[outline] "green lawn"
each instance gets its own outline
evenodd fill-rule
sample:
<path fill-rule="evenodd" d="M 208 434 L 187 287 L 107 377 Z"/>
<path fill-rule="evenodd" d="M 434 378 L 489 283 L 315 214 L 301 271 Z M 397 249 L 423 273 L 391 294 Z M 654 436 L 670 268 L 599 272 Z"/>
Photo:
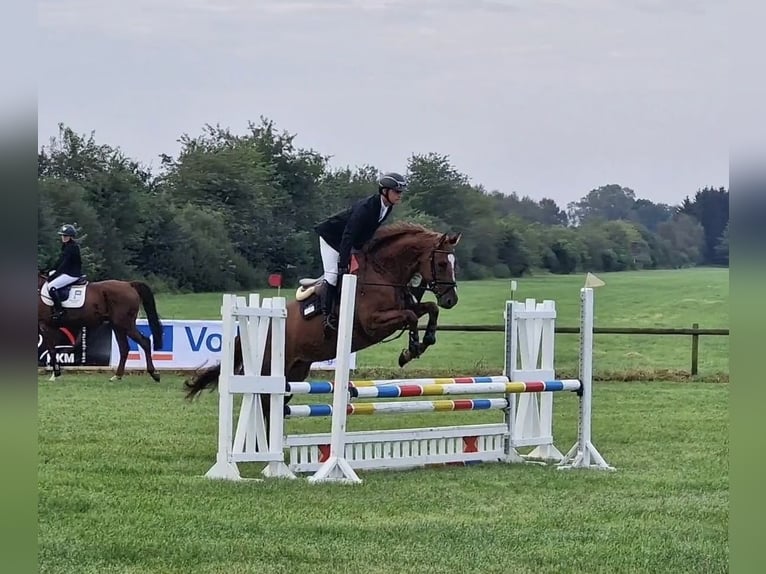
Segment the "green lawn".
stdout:
<path fill-rule="evenodd" d="M 728 337 L 701 338 L 700 381 L 678 382 L 688 368 L 690 340 L 686 337 L 617 336 L 595 337 L 595 372 L 608 377 L 656 380 L 600 381 L 594 385 L 593 442 L 617 472 L 580 471 L 562 472 L 548 466 L 491 464 L 433 468 L 402 472 L 361 472 L 362 486 L 310 485 L 304 480 L 231 483 L 202 478 L 214 461 L 217 441 L 217 393 L 205 394 L 193 404 L 182 400 L 182 378 L 168 373 L 158 385 L 142 374 L 127 377 L 120 383 L 108 383 L 109 374 L 80 375 L 69 372 L 53 384 L 42 374 L 38 381 L 39 571 L 58 574 L 316 573 L 321 572 L 386 573 L 715 573 L 728 571 Z M 607 284 L 596 293 L 596 326 L 728 326 L 728 270 L 696 270 L 602 274 Z M 435 348 L 405 371 L 413 375 L 499 372 L 502 368 L 502 334 L 442 333 Z M 460 284 L 461 304 L 441 316 L 442 324 L 500 324 L 509 282 L 485 281 Z M 556 299 L 560 325 L 576 325 L 582 277 L 547 276 L 520 280 L 516 298 Z M 348 430 L 490 422 L 503 418 L 497 411 L 349 417 Z M 157 305 L 163 318 L 219 318 L 220 294 L 160 296 Z M 566 451 L 576 440 L 577 400 L 563 392 L 554 399 L 554 437 L 559 450 Z M 359 354 L 364 374 L 401 375 L 395 364 L 401 340 Z M 577 335 L 558 335 L 556 341 L 558 374 L 576 373 Z M 329 431 L 329 419 L 287 420 L 288 433 Z M 257 477 L 260 465 L 239 465 L 243 475 Z"/>
<path fill-rule="evenodd" d="M 70 376 L 58 383 L 39 382 L 39 571 L 58 574 L 117 573 L 245 573 L 390 572 L 563 573 L 572 572 L 701 573 L 727 572 L 728 554 L 728 384 L 640 382 L 597 383 L 595 391 L 594 442 L 616 472 L 581 471 L 563 472 L 548 467 L 490 464 L 409 471 L 360 473 L 365 483 L 359 486 L 309 485 L 305 480 L 231 484 L 202 478 L 216 457 L 217 394 L 206 395 L 193 405 L 180 399 L 180 378 L 167 378 L 159 385 L 142 376 L 133 376 L 118 384 L 106 382 L 106 375 Z M 500 420 L 501 414 L 487 412 L 350 418 L 350 429 L 393 425 L 433 425 Z M 576 399 L 556 395 L 554 425 L 557 447 L 568 450 L 576 436 Z M 287 432 L 329 430 L 329 419 L 287 421 Z M 254 476 L 259 468 L 241 464 L 242 474 Z"/>
<path fill-rule="evenodd" d="M 729 269 L 707 269 L 610 273 L 598 275 L 607 285 L 596 290 L 595 325 L 602 327 L 690 327 L 696 322 L 703 328 L 728 328 Z M 601 379 L 686 379 L 690 370 L 691 338 L 687 336 L 597 335 L 594 342 L 594 373 Z M 503 333 L 441 332 L 438 336 L 438 342 L 421 358 L 407 366 L 405 372 L 415 376 L 500 373 L 503 366 Z M 453 310 L 441 310 L 440 324 L 502 324 L 505 301 L 510 297 L 509 282 L 504 280 L 462 282 L 459 287 L 461 301 Z M 515 299 L 555 299 L 559 316 L 556 323 L 561 326 L 577 326 L 579 313 L 579 288 L 584 284 L 584 276 L 547 276 L 519 279 Z M 168 319 L 220 319 L 221 293 L 210 294 L 162 295 L 157 298 L 160 315 Z M 699 379 L 715 381 L 728 379 L 728 336 L 709 336 L 700 338 L 699 359 Z M 358 355 L 358 366 L 386 378 L 403 375 L 396 363 L 399 352 L 406 343 L 406 335 L 400 339 L 365 350 Z M 556 363 L 563 375 L 576 374 L 578 335 L 558 335 L 556 342 Z M 276 290 L 260 290 L 263 296 L 276 295 Z M 283 296 L 292 297 L 294 290 L 282 290 Z"/>

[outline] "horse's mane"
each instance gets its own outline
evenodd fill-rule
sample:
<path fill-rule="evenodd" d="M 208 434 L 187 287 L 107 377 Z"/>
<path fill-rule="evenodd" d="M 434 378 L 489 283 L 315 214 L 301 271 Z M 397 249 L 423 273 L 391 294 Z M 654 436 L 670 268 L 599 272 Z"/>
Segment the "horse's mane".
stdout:
<path fill-rule="evenodd" d="M 363 249 L 363 253 L 373 266 L 380 271 L 392 271 L 396 274 L 405 269 L 413 262 L 421 257 L 425 251 L 433 249 L 441 238 L 442 234 L 415 223 L 405 222 L 397 222 L 378 229 L 373 237 Z"/>
<path fill-rule="evenodd" d="M 404 221 L 395 223 L 379 228 L 365 247 L 364 254 L 380 257 L 385 256 L 384 250 L 393 244 L 399 242 L 403 243 L 399 250 L 409 249 L 416 250 L 419 254 L 425 247 L 433 247 L 437 240 L 441 238 L 442 234 L 427 228 L 422 225 Z"/>

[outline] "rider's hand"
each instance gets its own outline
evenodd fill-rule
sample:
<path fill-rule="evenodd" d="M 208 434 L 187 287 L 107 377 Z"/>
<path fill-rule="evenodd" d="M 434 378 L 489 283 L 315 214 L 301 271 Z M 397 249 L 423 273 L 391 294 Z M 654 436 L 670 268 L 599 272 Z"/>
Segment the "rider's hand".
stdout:
<path fill-rule="evenodd" d="M 55 269 L 48 271 L 48 275 L 49 277 L 54 275 L 56 271 Z"/>

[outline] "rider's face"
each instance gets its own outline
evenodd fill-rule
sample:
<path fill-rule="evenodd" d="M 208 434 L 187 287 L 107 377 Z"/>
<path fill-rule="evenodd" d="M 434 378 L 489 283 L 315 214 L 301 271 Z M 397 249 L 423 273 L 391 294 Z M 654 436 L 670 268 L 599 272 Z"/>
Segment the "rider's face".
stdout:
<path fill-rule="evenodd" d="M 384 196 L 391 205 L 397 205 L 401 200 L 401 191 L 394 190 L 392 189 L 388 189 Z"/>

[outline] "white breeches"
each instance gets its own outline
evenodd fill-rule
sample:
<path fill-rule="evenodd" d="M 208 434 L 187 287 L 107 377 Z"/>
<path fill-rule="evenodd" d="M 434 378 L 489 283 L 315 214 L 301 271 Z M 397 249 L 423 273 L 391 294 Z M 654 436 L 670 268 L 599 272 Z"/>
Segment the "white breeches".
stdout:
<path fill-rule="evenodd" d="M 49 288 L 54 288 L 59 289 L 68 285 L 74 282 L 79 278 L 74 277 L 64 274 L 62 274 L 51 280 L 48 284 Z"/>
<path fill-rule="evenodd" d="M 337 286 L 338 274 L 339 253 L 330 246 L 322 237 L 319 238 L 320 248 L 320 252 L 323 264 L 324 273 L 324 277 L 327 282 L 333 286 Z"/>

